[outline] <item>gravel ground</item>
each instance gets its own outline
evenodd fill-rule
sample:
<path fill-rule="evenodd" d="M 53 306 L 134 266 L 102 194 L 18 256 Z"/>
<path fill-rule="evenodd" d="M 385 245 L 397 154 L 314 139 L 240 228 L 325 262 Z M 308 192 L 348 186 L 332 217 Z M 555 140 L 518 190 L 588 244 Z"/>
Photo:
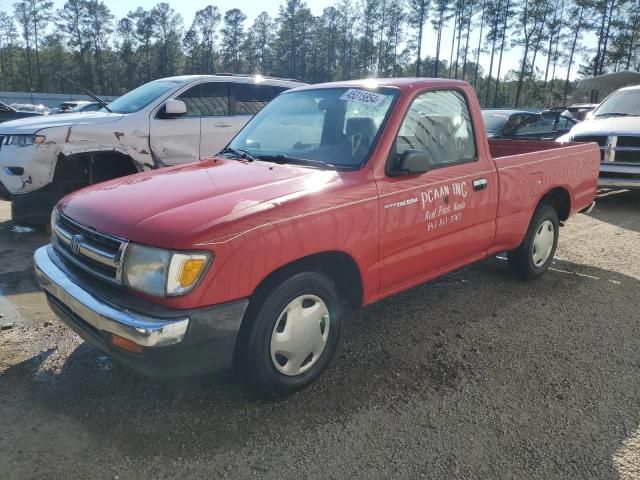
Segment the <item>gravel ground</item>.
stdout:
<path fill-rule="evenodd" d="M 491 259 L 360 310 L 348 322 L 336 361 L 315 385 L 281 402 L 265 402 L 234 377 L 201 377 L 168 383 L 149 380 L 120 367 L 83 342 L 55 319 L 35 286 L 31 257 L 34 248 L 48 241 L 42 233 L 13 231 L 7 203 L 0 202 L 0 421 L 0 477 L 4 479 L 270 478 L 275 479 L 467 478 L 478 479 L 640 478 L 640 193 L 601 193 L 595 212 L 573 218 L 562 231 L 556 262 L 544 277 L 528 284 L 514 280 L 502 258 Z"/>

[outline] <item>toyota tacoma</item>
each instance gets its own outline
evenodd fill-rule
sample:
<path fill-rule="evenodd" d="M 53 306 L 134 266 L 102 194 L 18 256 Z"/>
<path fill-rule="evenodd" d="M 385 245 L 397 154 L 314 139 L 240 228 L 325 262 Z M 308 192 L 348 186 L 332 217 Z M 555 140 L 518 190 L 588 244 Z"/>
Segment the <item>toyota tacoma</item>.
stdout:
<path fill-rule="evenodd" d="M 35 271 L 54 312 L 88 342 L 120 362 L 154 378 L 197 374 L 238 365 L 261 390 L 277 395 L 292 392 L 314 381 L 336 353 L 346 311 L 374 302 L 505 250 L 511 267 L 525 280 L 541 276 L 552 263 L 562 222 L 592 204 L 597 184 L 600 156 L 597 144 L 559 145 L 550 141 L 488 140 L 473 87 L 463 81 L 413 78 L 338 82 L 295 88 L 280 95 L 255 116 L 217 156 L 200 162 L 120 178 L 78 191 L 60 200 L 51 217 L 52 243 L 35 251 Z"/>

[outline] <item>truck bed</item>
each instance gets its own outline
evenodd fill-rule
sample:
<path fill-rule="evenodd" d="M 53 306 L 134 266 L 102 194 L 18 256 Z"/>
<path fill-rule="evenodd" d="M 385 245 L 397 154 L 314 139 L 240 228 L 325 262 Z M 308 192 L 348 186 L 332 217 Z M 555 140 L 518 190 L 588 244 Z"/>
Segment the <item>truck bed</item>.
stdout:
<path fill-rule="evenodd" d="M 491 155 L 496 160 L 509 156 L 535 152 L 553 149 L 557 149 L 560 144 L 554 141 L 530 140 L 489 139 L 488 142 Z"/>
<path fill-rule="evenodd" d="M 600 165 L 600 155 L 599 148 L 595 143 L 583 144 L 575 143 L 563 144 L 547 141 L 489 140 L 489 149 L 494 158 L 498 176 L 499 190 L 498 209 L 496 219 L 496 244 L 493 252 L 509 249 L 520 243 L 527 229 L 528 223 L 542 195 L 553 189 L 560 190 L 567 197 L 569 208 L 560 215 L 560 220 L 565 220 L 570 216 L 590 205 L 597 186 L 597 176 Z"/>

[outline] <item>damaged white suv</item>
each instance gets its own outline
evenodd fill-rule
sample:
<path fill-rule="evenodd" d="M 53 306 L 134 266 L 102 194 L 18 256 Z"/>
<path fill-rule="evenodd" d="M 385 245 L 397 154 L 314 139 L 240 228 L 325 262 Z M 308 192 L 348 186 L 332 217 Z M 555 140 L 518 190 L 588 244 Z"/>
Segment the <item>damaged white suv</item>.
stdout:
<path fill-rule="evenodd" d="M 0 124 L 0 198 L 12 201 L 12 215 L 14 222 L 22 224 L 46 224 L 52 207 L 64 195 L 85 186 L 144 170 L 191 162 L 215 154 L 225 146 L 254 114 L 282 91 L 302 85 L 300 82 L 256 76 L 206 75 L 192 75 L 160 79 L 147 83 L 115 100 L 98 112 L 46 116 L 13 121 Z"/>

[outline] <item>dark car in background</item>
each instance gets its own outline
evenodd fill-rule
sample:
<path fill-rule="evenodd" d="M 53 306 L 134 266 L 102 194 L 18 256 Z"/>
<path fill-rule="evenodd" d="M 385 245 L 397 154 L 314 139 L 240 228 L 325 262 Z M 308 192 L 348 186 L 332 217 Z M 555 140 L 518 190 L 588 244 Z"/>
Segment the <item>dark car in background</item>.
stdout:
<path fill-rule="evenodd" d="M 489 138 L 537 139 L 547 139 L 552 140 L 568 132 L 578 121 L 567 116 L 561 111 L 555 109 L 543 111 L 487 109 L 482 111 L 482 113 Z"/>
<path fill-rule="evenodd" d="M 45 113 L 37 110 L 31 111 L 27 111 L 17 110 L 11 106 L 4 103 L 0 102 L 0 122 L 4 122 L 24 118 L 44 115 Z"/>

